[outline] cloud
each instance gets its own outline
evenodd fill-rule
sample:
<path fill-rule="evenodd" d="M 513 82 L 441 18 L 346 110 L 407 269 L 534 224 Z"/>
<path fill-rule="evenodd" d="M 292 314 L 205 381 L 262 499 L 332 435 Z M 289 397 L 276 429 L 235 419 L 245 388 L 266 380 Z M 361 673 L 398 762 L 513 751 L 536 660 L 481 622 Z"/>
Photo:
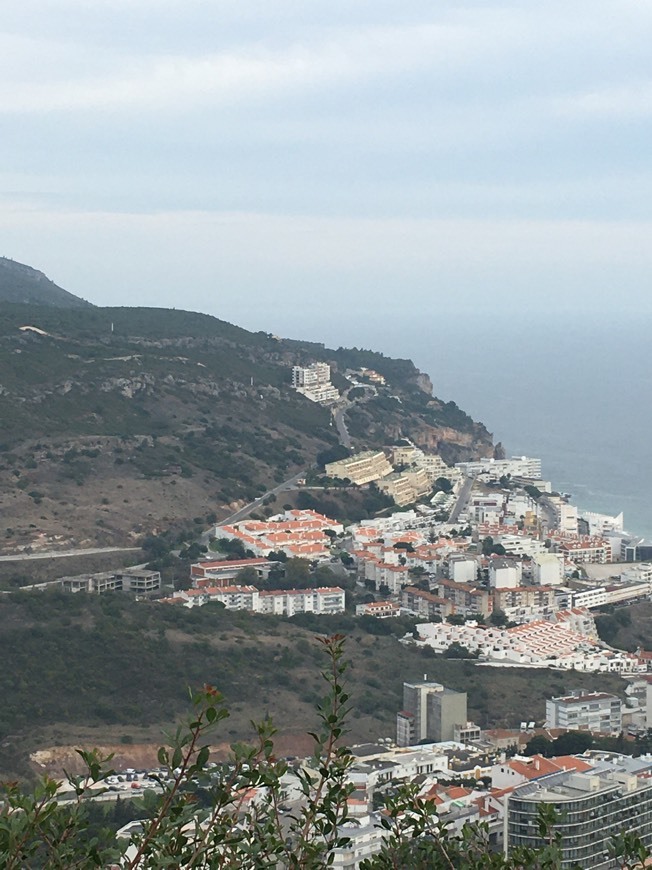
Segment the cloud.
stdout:
<path fill-rule="evenodd" d="M 624 288 L 619 298 L 634 299 L 652 264 L 643 244 L 651 218 L 649 30 L 652 6 L 631 0 L 555 0 L 539 5 L 510 0 L 404 0 L 314 0 L 304 5 L 291 0 L 160 0 L 5 0 L 0 41 L 0 189 L 11 193 L 0 202 L 5 254 L 34 263 L 74 291 L 101 299 L 178 304 L 179 294 L 197 309 L 212 304 L 215 286 L 235 288 L 220 301 L 236 318 L 280 316 L 278 305 L 265 308 L 268 291 L 291 300 L 290 316 L 299 316 L 306 293 L 338 299 L 359 317 L 410 292 L 419 305 L 442 304 L 432 288 L 449 288 L 460 305 L 520 303 L 530 290 L 535 301 L 554 298 L 560 306 L 605 301 L 615 285 Z"/>
<path fill-rule="evenodd" d="M 554 105 L 560 116 L 567 120 L 582 121 L 589 119 L 609 120 L 614 119 L 638 119 L 652 117 L 652 80 L 632 82 L 624 85 L 584 91 L 567 95 L 554 101 Z"/>
<path fill-rule="evenodd" d="M 0 111 L 21 113 L 39 111 L 133 108 L 155 112 L 167 107 L 187 108 L 188 102 L 220 104 L 291 90 L 295 92 L 345 81 L 358 81 L 367 77 L 434 66 L 450 68 L 468 59 L 485 38 L 470 31 L 445 25 L 424 25 L 408 28 L 370 28 L 308 43 L 296 43 L 279 48 L 254 45 L 196 57 L 181 55 L 151 55 L 142 59 L 120 60 L 120 64 L 109 73 L 70 78 L 55 76 L 55 80 L 23 81 L 0 95 Z M 39 54 L 43 65 L 54 66 L 62 54 L 60 47 L 31 44 L 30 40 L 5 39 L 0 48 L 5 57 L 19 57 L 22 51 L 32 56 Z"/>

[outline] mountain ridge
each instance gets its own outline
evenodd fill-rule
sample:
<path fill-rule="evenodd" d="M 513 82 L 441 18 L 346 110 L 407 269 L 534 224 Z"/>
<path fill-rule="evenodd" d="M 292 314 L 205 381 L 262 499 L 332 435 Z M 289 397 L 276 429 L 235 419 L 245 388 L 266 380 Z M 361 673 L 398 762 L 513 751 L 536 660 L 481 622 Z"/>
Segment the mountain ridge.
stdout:
<path fill-rule="evenodd" d="M 291 386 L 291 366 L 320 361 L 330 364 L 338 388 L 351 387 L 343 375 L 348 370 L 373 369 L 386 379 L 373 396 L 349 406 L 346 415 L 354 450 L 381 449 L 404 437 L 450 462 L 493 453 L 492 435 L 454 404 L 433 397 L 431 380 L 410 362 L 359 348 L 328 348 L 322 344 L 251 332 L 210 315 L 174 309 L 20 304 L 0 301 L 0 509 L 8 519 L 0 550 L 16 552 L 31 548 L 131 545 L 145 535 L 211 516 L 223 517 L 309 467 L 339 444 L 330 410 L 297 393 Z M 338 500 L 330 495 L 324 504 L 350 520 L 365 517 L 364 498 L 352 491 Z M 279 500 L 294 504 L 296 493 Z"/>
<path fill-rule="evenodd" d="M 30 266 L 18 262 L 6 257 L 0 257 L 0 302 L 7 302 L 55 306 L 67 308 L 92 307 L 89 302 L 65 290 L 56 284 L 42 272 Z"/>

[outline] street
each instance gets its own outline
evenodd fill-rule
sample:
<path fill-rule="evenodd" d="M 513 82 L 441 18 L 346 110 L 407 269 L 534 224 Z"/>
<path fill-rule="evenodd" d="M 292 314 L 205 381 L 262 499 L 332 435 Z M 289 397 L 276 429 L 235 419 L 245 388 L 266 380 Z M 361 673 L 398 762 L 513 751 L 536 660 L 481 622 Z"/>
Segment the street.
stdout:
<path fill-rule="evenodd" d="M 457 522 L 460 514 L 465 508 L 471 493 L 475 481 L 475 477 L 467 477 L 463 484 L 454 507 L 450 514 L 448 522 L 451 523 Z"/>

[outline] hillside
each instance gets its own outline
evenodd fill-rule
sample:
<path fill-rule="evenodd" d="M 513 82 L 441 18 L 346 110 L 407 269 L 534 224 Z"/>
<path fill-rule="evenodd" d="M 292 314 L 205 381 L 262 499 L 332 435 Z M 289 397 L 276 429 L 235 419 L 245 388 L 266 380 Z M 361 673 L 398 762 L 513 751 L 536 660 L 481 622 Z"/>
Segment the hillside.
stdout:
<path fill-rule="evenodd" d="M 49 592 L 0 596 L 0 657 L 4 665 L 0 677 L 0 774 L 25 773 L 28 752 L 51 745 L 157 743 L 162 729 L 188 710 L 187 686 L 216 685 L 225 695 L 232 712 L 222 732 L 224 742 L 251 737 L 250 722 L 269 713 L 275 720 L 288 751 L 304 744 L 305 732 L 315 727 L 315 704 L 324 692 L 319 672 L 325 661 L 315 634 L 337 632 L 347 634 L 347 657 L 352 662 L 347 678 L 352 700 L 348 740 L 358 742 L 394 734 L 396 711 L 402 707 L 402 681 L 427 676 L 468 694 L 470 717 L 483 726 L 516 727 L 523 718 L 543 722 L 546 698 L 572 687 L 622 692 L 624 684 L 618 676 L 486 668 L 401 645 L 396 640 L 413 625 L 407 620 L 357 620 L 347 615 L 322 617 L 306 614 L 288 619 L 226 611 L 209 605 L 191 610 L 150 602 L 135 602 L 127 596 L 112 595 L 100 597 Z"/>
<path fill-rule="evenodd" d="M 365 366 L 381 373 L 388 382 L 376 395 L 348 411 L 349 428 L 356 449 L 383 446 L 404 435 L 451 461 L 492 452 L 491 435 L 453 404 L 434 399 L 430 382 L 409 360 L 395 360 L 367 350 L 337 349 L 250 332 L 209 316 L 181 311 L 137 308 L 61 308 L 0 303 L 0 509 L 7 520 L 0 538 L 0 550 L 11 553 L 29 547 L 130 545 L 142 535 L 193 519 L 204 525 L 210 516 L 223 516 L 313 464 L 319 453 L 338 444 L 330 412 L 297 394 L 290 386 L 291 365 L 319 360 L 330 362 L 336 381 L 347 368 Z"/>
<path fill-rule="evenodd" d="M 31 267 L 0 256 L 0 302 L 22 303 L 70 308 L 90 307 L 90 303 L 68 292 L 57 285 L 41 272 Z"/>

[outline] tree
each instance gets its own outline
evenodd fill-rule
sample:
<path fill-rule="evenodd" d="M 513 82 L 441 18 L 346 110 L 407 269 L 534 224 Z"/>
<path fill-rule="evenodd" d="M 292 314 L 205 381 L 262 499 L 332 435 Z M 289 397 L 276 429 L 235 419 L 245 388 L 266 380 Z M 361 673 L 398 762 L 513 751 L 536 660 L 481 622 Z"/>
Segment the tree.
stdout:
<path fill-rule="evenodd" d="M 545 757 L 549 757 L 553 755 L 553 742 L 541 735 L 536 735 L 527 743 L 524 752 L 526 756 L 541 755 Z"/>
<path fill-rule="evenodd" d="M 491 624 L 497 627 L 503 627 L 507 625 L 508 621 L 506 614 L 502 610 L 498 609 L 494 609 L 490 615 L 489 620 Z"/>
<path fill-rule="evenodd" d="M 255 568 L 251 566 L 247 566 L 239 570 L 235 578 L 235 585 L 240 585 L 244 586 L 253 585 L 259 582 L 258 574 Z"/>
<path fill-rule="evenodd" d="M 242 541 L 237 539 L 218 538 L 215 542 L 215 546 L 217 550 L 228 555 L 229 558 L 238 560 L 246 558 L 246 553 L 244 545 Z"/>
<path fill-rule="evenodd" d="M 443 654 L 445 658 L 462 659 L 477 658 L 477 654 L 472 653 L 469 649 L 455 640 L 444 652 Z"/>
<path fill-rule="evenodd" d="M 586 732 L 568 731 L 555 739 L 552 744 L 553 752 L 554 755 L 569 755 L 580 754 L 592 747 L 594 741 L 590 733 Z"/>
<path fill-rule="evenodd" d="M 285 564 L 285 577 L 287 582 L 291 588 L 303 588 L 310 585 L 310 563 L 306 560 L 298 557 L 294 557 L 287 560 Z"/>
<path fill-rule="evenodd" d="M 451 613 L 446 619 L 447 622 L 452 625 L 464 625 L 466 619 L 463 614 L 455 613 Z"/>
<path fill-rule="evenodd" d="M 494 542 L 492 536 L 488 536 L 483 539 L 482 544 L 482 551 L 483 555 L 487 556 L 491 555 Z"/>

